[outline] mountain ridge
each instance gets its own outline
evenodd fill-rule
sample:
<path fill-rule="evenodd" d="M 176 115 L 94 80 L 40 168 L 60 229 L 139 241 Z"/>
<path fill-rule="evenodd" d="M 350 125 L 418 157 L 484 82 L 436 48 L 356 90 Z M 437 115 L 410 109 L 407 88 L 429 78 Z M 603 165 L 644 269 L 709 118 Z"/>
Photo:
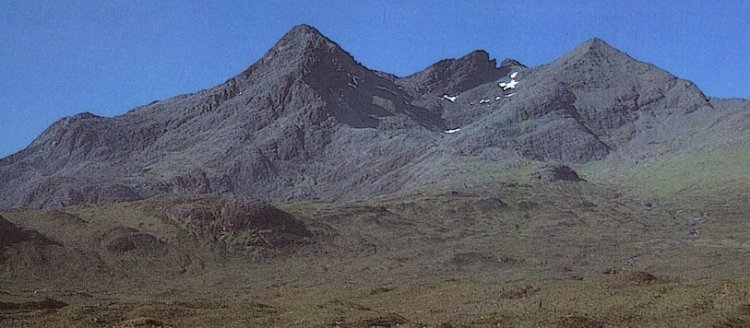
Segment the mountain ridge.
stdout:
<path fill-rule="evenodd" d="M 740 109 L 748 107 L 741 102 L 711 101 L 691 82 L 682 80 L 650 64 L 640 62 L 595 37 L 549 64 L 529 68 L 510 58 L 498 64 L 487 52 L 479 49 L 459 58 L 439 61 L 405 78 L 369 69 L 358 62 L 340 46 L 309 25 L 297 25 L 284 35 L 262 58 L 241 73 L 211 88 L 138 107 L 111 119 L 85 113 L 59 120 L 48 128 L 25 149 L 0 160 L 0 208 L 19 207 L 49 208 L 81 204 L 129 201 L 170 193 L 207 194 L 236 194 L 274 200 L 297 200 L 316 199 L 331 201 L 365 198 L 435 184 L 442 175 L 455 184 L 464 178 L 437 163 L 479 160 L 486 164 L 509 163 L 528 166 L 537 161 L 572 165 L 602 160 L 615 153 L 636 157 L 651 152 L 651 140 L 670 140 L 703 123 L 690 117 L 722 115 L 709 112 L 718 104 Z M 688 120 L 691 124 L 673 125 L 656 132 L 647 127 L 667 120 Z"/>

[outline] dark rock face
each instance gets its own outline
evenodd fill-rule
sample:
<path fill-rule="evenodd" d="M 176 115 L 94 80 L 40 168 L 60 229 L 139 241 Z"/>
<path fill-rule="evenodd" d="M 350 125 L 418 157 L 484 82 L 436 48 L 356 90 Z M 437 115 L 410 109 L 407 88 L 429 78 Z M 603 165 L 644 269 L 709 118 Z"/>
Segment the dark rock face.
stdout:
<path fill-rule="evenodd" d="M 449 59 L 440 61 L 434 64 L 422 71 L 407 77 L 398 80 L 397 83 L 411 88 L 418 94 L 428 93 L 442 95 L 447 93 L 454 94 L 462 92 L 486 83 L 494 81 L 509 73 L 511 65 L 504 65 L 498 68 L 494 59 L 490 61 L 488 52 L 482 50 L 478 50 L 458 59 Z M 508 64 L 521 64 L 516 62 Z"/>
<path fill-rule="evenodd" d="M 467 156 L 489 161 L 532 160 L 560 163 L 583 163 L 602 159 L 613 153 L 647 154 L 653 142 L 667 142 L 683 131 L 706 127 L 720 108 L 750 112 L 745 101 L 708 100 L 695 85 L 648 64 L 636 60 L 595 38 L 548 65 L 529 68 L 512 59 L 503 60 L 499 66 L 481 49 L 460 58 L 440 61 L 425 70 L 403 78 L 365 68 L 334 42 L 309 25 L 291 28 L 262 58 L 240 74 L 212 88 L 135 108 L 122 116 L 107 118 L 85 113 L 62 119 L 48 128 L 26 149 L 0 160 L 0 207 L 54 208 L 82 204 L 132 201 L 165 194 L 230 195 L 276 201 L 317 199 L 327 201 L 360 199 L 435 182 L 425 177 L 447 176 L 443 162 L 464 160 Z"/>

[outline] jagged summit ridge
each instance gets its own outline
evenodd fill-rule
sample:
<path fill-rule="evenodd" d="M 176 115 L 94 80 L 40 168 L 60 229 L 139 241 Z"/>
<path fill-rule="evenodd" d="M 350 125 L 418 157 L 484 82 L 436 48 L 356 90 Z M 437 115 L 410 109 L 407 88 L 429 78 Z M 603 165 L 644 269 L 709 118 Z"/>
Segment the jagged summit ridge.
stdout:
<path fill-rule="evenodd" d="M 497 63 L 495 59 L 491 59 L 488 53 L 484 50 L 476 50 L 468 54 L 459 58 L 442 60 L 430 66 L 424 70 L 403 78 L 397 82 L 401 85 L 412 88 L 419 93 L 428 93 L 439 94 L 448 93 L 455 94 L 498 79 L 503 76 L 508 74 L 510 70 L 509 66 L 503 65 L 497 68 Z"/>
<path fill-rule="evenodd" d="M 442 60 L 408 77 L 398 77 L 366 68 L 334 42 L 309 25 L 297 25 L 284 35 L 262 58 L 240 74 L 213 88 L 146 105 L 111 119 L 84 113 L 56 122 L 23 151 L 0 160 L 0 207 L 54 207 L 101 202 L 127 201 L 165 194 L 232 194 L 269 200 L 316 199 L 331 201 L 364 198 L 437 183 L 453 183 L 451 179 L 461 179 L 446 165 L 435 164 L 470 160 L 494 162 L 535 160 L 582 164 L 625 151 L 640 153 L 635 147 L 654 135 L 642 126 L 652 125 L 669 115 L 678 116 L 708 108 L 711 104 L 694 85 L 615 49 L 599 39 L 591 39 L 551 64 L 529 68 L 510 58 L 498 64 L 486 51 L 478 50 L 456 59 Z M 514 88 L 500 87 L 512 79 Z"/>

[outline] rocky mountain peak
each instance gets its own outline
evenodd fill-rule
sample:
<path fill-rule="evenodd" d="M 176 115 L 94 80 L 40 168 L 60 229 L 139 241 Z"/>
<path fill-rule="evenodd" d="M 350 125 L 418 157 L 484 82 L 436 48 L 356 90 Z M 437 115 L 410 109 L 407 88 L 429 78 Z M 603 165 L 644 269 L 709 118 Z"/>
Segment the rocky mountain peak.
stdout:
<path fill-rule="evenodd" d="M 442 60 L 413 75 L 402 77 L 369 70 L 334 42 L 309 25 L 294 26 L 262 58 L 243 73 L 209 89 L 142 106 L 126 114 L 108 119 L 85 113 L 59 120 L 23 151 L 0 160 L 0 207 L 50 207 L 131 200 L 172 193 L 229 193 L 243 196 L 266 195 L 269 200 L 309 199 L 342 200 L 395 192 L 412 182 L 417 185 L 434 182 L 408 170 L 425 165 L 438 177 L 442 173 L 430 163 L 459 160 L 466 154 L 488 159 L 521 157 L 565 163 L 599 160 L 643 134 L 636 122 L 651 113 L 690 113 L 710 104 L 697 88 L 649 64 L 641 63 L 599 39 L 591 39 L 553 63 L 528 69 L 517 60 L 507 59 L 499 63 L 483 50 L 476 50 L 458 58 Z M 500 83 L 516 78 L 516 89 L 506 91 Z"/>
<path fill-rule="evenodd" d="M 337 44 L 325 36 L 317 29 L 308 25 L 303 24 L 292 27 L 273 47 L 268 50 L 262 59 L 251 66 L 240 75 L 241 79 L 247 80 L 248 84 L 254 84 L 260 81 L 267 82 L 269 77 L 275 77 L 284 80 L 291 76 L 295 78 L 312 74 L 319 75 L 323 72 L 330 71 L 332 67 L 339 71 L 354 67 L 360 66 L 349 53 L 344 50 Z"/>
<path fill-rule="evenodd" d="M 302 24 L 294 27 L 281 38 L 265 55 L 261 62 L 275 66 L 294 67 L 301 70 L 309 69 L 311 65 L 323 62 L 331 62 L 347 64 L 353 64 L 355 62 L 351 55 L 345 51 L 337 44 L 322 34 L 316 28 Z"/>
<path fill-rule="evenodd" d="M 593 56 L 616 57 L 627 56 L 627 54 L 612 46 L 603 40 L 598 38 L 591 38 L 569 53 L 569 55 L 576 56 Z"/>
<path fill-rule="evenodd" d="M 560 66 L 569 66 L 574 69 L 579 69 L 584 66 L 591 67 L 603 67 L 623 64 L 623 63 L 636 61 L 627 54 L 613 47 L 604 41 L 598 38 L 593 38 L 588 40 L 573 50 L 569 52 L 554 62 L 553 65 Z"/>
<path fill-rule="evenodd" d="M 314 27 L 307 24 L 301 24 L 294 26 L 285 34 L 284 38 L 288 37 L 301 36 L 324 37 L 321 32 Z"/>
<path fill-rule="evenodd" d="M 614 48 L 605 41 L 599 38 L 595 37 L 594 37 L 587 40 L 580 46 L 579 45 L 580 48 L 597 49 L 610 49 L 617 50 Z"/>
<path fill-rule="evenodd" d="M 313 27 L 303 24 L 294 27 L 283 36 L 271 50 L 285 51 L 283 50 L 290 51 L 296 50 L 301 51 L 308 51 L 318 49 L 340 49 L 340 47 L 334 42 L 326 37 Z"/>
<path fill-rule="evenodd" d="M 510 68 L 505 66 L 497 67 L 497 61 L 494 59 L 490 59 L 489 54 L 483 50 L 476 50 L 457 59 L 450 59 L 442 60 L 430 66 L 424 70 L 401 79 L 400 84 L 414 88 L 419 92 L 424 92 L 436 94 L 447 93 L 458 93 L 488 82 L 493 81 L 505 75 L 509 72 Z"/>
<path fill-rule="evenodd" d="M 470 65 L 482 66 L 486 66 L 491 65 L 491 68 L 495 68 L 496 61 L 489 58 L 489 53 L 482 49 L 477 49 L 466 55 L 458 59 L 454 60 L 455 62 L 462 63 Z"/>
<path fill-rule="evenodd" d="M 526 68 L 526 66 L 519 61 L 511 58 L 507 58 L 503 60 L 500 65 L 502 67 L 519 67 Z"/>

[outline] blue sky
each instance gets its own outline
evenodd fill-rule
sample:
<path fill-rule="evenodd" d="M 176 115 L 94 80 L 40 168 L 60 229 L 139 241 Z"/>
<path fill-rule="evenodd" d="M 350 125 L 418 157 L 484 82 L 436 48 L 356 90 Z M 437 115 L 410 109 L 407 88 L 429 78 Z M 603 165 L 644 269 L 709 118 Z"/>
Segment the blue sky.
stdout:
<path fill-rule="evenodd" d="M 550 62 L 591 37 L 599 37 L 638 59 L 656 64 L 678 76 L 694 81 L 709 96 L 750 98 L 750 33 L 750 1 L 387 1 L 165 1 L 143 0 L 62 1 L 4 0 L 0 2 L 0 158 L 23 148 L 48 126 L 62 117 L 85 111 L 105 116 L 119 115 L 136 106 L 213 86 L 240 72 L 258 59 L 292 26 L 301 23 L 311 24 L 351 53 L 358 61 L 371 68 L 401 75 L 413 73 L 440 59 L 461 56 L 475 49 L 485 49 L 496 59 L 513 58 L 532 66 Z"/>

